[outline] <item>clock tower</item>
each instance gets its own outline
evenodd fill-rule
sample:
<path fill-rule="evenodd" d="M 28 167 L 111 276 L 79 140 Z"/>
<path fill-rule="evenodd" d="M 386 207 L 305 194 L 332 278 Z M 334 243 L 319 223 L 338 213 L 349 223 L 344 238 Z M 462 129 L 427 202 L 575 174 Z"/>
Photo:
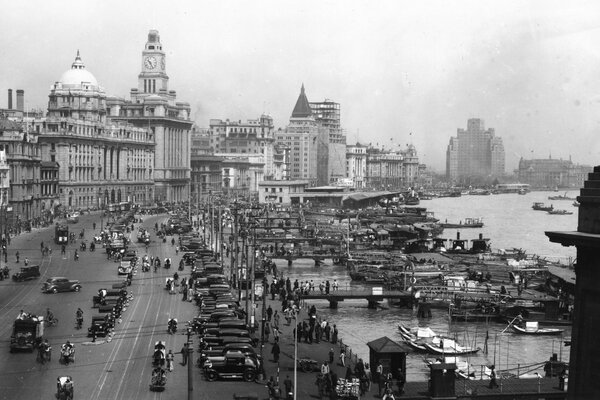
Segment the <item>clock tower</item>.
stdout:
<path fill-rule="evenodd" d="M 168 77 L 166 73 L 166 62 L 165 53 L 162 49 L 162 45 L 160 42 L 160 36 L 157 30 L 151 30 L 148 35 L 148 39 L 142 54 L 142 67 L 141 72 L 138 76 L 138 94 L 146 95 L 151 94 L 158 93 L 163 90 L 168 92 Z"/>

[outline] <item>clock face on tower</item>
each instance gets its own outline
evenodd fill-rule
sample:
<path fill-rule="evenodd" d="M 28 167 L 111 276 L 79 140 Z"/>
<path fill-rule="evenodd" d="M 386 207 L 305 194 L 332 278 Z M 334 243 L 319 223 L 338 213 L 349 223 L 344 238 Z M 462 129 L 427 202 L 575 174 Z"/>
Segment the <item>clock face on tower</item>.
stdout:
<path fill-rule="evenodd" d="M 153 56 L 148 56 L 150 57 L 146 57 L 144 61 L 144 64 L 147 69 L 154 69 L 157 65 L 157 61 L 155 57 Z"/>

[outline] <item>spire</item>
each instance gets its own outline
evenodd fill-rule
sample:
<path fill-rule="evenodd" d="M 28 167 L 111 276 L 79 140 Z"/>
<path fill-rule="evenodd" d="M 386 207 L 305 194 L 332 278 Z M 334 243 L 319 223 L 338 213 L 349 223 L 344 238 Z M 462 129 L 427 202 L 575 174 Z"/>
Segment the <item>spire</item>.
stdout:
<path fill-rule="evenodd" d="M 83 63 L 81 59 L 79 50 L 77 50 L 77 54 L 75 60 L 72 65 L 71 68 L 72 69 L 85 69 L 85 65 Z"/>
<path fill-rule="evenodd" d="M 304 84 L 301 85 L 301 91 L 294 108 L 291 117 L 294 118 L 303 118 L 308 117 L 312 114 L 310 106 L 307 98 L 305 92 Z"/>

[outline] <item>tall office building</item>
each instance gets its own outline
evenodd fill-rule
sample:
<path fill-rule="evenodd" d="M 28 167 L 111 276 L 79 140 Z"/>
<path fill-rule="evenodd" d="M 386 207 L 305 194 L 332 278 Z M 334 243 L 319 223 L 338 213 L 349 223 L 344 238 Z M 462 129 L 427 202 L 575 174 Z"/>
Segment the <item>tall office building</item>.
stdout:
<path fill-rule="evenodd" d="M 138 87 L 131 89 L 130 95 L 131 99 L 127 100 L 111 97 L 106 100 L 109 117 L 114 120 L 123 120 L 144 128 L 149 129 L 155 143 L 155 152 L 153 173 L 155 184 L 155 201 L 186 201 L 189 197 L 190 175 L 190 158 L 191 138 L 190 133 L 193 123 L 190 119 L 190 105 L 186 102 L 176 102 L 176 91 L 168 89 L 169 78 L 166 72 L 166 56 L 161 43 L 158 31 L 152 29 L 148 35 L 148 39 L 141 55 L 141 72 L 138 76 Z"/>
<path fill-rule="evenodd" d="M 290 163 L 288 171 L 291 180 L 309 180 L 311 186 L 319 186 L 326 185 L 346 177 L 346 139 L 340 126 L 339 109 L 339 104 L 328 100 L 322 103 L 310 103 L 307 98 L 303 84 L 300 93 L 291 115 L 289 125 L 284 129 L 276 132 L 276 142 L 287 146 L 290 150 Z"/>
<path fill-rule="evenodd" d="M 447 150 L 446 163 L 446 174 L 448 179 L 452 181 L 469 181 L 475 178 L 494 178 L 503 175 L 505 170 L 505 157 L 503 143 L 501 138 L 495 136 L 495 130 L 491 128 L 486 130 L 482 119 L 469 119 L 466 130 L 458 128 L 456 137 L 451 137 Z"/>

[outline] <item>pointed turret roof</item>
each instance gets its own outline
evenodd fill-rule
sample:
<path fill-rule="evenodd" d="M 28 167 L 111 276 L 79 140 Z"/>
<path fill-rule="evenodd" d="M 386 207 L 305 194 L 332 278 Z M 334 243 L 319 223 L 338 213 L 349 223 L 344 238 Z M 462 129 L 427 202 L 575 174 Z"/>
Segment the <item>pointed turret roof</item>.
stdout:
<path fill-rule="evenodd" d="M 304 86 L 302 83 L 301 91 L 291 116 L 293 118 L 303 118 L 308 117 L 312 114 L 310 106 L 307 98 L 305 92 Z"/>

